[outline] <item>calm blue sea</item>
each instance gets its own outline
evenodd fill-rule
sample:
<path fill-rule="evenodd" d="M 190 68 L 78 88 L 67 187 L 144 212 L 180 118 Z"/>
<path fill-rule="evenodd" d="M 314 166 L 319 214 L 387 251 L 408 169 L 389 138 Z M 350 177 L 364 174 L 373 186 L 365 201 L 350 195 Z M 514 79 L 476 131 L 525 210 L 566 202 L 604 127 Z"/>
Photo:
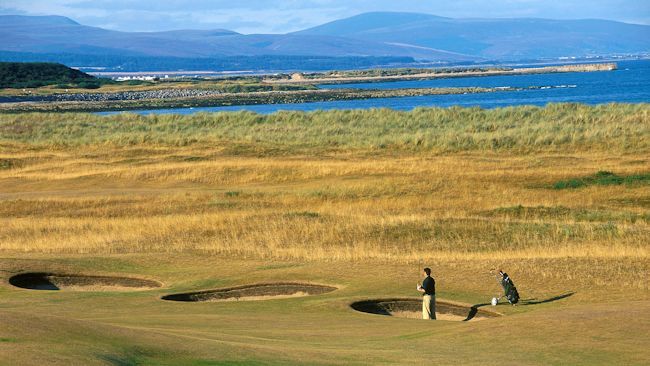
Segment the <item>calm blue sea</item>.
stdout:
<path fill-rule="evenodd" d="M 458 95 L 407 97 L 292 104 L 273 104 L 241 106 L 188 108 L 132 111 L 131 113 L 148 114 L 188 114 L 202 112 L 234 111 L 247 110 L 265 114 L 283 110 L 311 111 L 315 110 L 389 108 L 400 110 L 409 110 L 420 107 L 479 106 L 483 108 L 491 108 L 518 105 L 533 105 L 542 106 L 548 103 L 574 102 L 590 104 L 598 104 L 614 102 L 629 103 L 650 102 L 650 60 L 618 62 L 619 70 L 611 72 L 573 73 L 532 75 L 480 77 L 381 83 L 369 83 L 321 86 L 324 88 L 356 88 L 379 89 L 444 87 L 523 87 L 535 86 L 547 88 L 535 90 Z M 120 112 L 103 112 L 100 114 L 111 114 Z"/>

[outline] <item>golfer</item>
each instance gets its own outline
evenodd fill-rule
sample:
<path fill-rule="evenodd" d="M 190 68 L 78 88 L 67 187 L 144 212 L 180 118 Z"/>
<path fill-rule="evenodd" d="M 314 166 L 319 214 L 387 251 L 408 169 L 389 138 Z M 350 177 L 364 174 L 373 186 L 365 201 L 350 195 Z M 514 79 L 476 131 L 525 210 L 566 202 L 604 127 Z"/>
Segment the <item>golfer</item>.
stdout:
<path fill-rule="evenodd" d="M 423 319 L 429 319 L 436 320 L 435 286 L 435 280 L 431 276 L 431 268 L 424 268 L 423 273 L 424 271 L 425 278 L 420 286 L 419 282 L 416 289 L 423 293 L 423 300 L 422 311 Z"/>

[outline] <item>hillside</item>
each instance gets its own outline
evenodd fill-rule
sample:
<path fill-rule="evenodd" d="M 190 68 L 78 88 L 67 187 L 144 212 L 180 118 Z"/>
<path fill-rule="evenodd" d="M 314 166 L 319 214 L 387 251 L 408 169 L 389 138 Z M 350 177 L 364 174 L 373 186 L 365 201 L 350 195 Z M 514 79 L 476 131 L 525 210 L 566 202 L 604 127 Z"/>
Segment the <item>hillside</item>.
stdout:
<path fill-rule="evenodd" d="M 100 83 L 96 78 L 78 70 L 72 69 L 63 65 L 54 63 L 34 63 L 0 62 L 0 88 L 32 88 L 46 85 L 67 84 L 72 84 L 83 87 L 91 87 Z"/>
<path fill-rule="evenodd" d="M 650 50 L 650 26 L 602 20 L 556 20 L 529 18 L 511 19 L 454 19 L 414 13 L 367 13 L 333 22 L 299 32 L 296 34 L 346 37 L 368 41 L 433 48 L 490 59 L 525 59 L 570 56 L 582 56 L 618 53 L 631 53 L 646 52 Z"/>
<path fill-rule="evenodd" d="M 231 56 L 289 55 L 343 57 L 352 56 L 404 56 L 422 59 L 453 60 L 468 60 L 474 58 L 455 55 L 451 53 L 417 47 L 396 45 L 329 35 L 291 34 L 257 34 L 245 35 L 221 29 L 204 31 L 196 30 L 182 30 L 162 32 L 121 32 L 81 25 L 67 18 L 59 17 L 0 16 L 0 37 L 4 40 L 0 45 L 0 51 L 42 53 L 72 54 L 200 58 Z"/>

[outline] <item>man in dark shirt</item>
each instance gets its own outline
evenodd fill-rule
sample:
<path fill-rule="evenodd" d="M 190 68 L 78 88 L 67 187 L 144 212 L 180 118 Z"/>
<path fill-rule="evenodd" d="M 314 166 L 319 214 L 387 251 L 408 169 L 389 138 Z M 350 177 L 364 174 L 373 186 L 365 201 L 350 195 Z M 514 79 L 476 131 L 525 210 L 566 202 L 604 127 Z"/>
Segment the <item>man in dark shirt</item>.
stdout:
<path fill-rule="evenodd" d="M 422 283 L 422 285 L 418 284 L 417 286 L 417 290 L 423 293 L 423 302 L 422 309 L 423 319 L 429 319 L 436 320 L 435 287 L 435 280 L 431 276 L 431 268 L 424 268 L 424 272 L 425 278 Z"/>

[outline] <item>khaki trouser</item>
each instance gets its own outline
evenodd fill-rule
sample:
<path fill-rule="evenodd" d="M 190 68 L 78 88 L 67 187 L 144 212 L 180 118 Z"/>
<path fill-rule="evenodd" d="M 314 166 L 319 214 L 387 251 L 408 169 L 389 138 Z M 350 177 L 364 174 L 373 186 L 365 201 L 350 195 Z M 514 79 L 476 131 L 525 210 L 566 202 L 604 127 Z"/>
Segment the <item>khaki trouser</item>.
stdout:
<path fill-rule="evenodd" d="M 430 319 L 435 320 L 436 318 L 436 310 L 435 295 L 425 295 L 423 296 L 423 300 L 422 311 L 423 319 Z"/>

